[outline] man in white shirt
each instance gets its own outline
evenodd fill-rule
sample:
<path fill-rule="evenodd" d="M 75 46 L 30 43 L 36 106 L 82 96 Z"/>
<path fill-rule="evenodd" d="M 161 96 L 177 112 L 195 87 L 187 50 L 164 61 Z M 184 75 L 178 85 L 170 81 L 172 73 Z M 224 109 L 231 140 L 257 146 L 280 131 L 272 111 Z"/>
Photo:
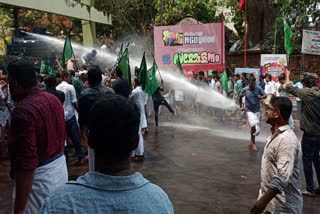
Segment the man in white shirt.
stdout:
<path fill-rule="evenodd" d="M 272 76 L 268 73 L 266 74 L 265 75 L 265 91 L 264 89 L 266 96 L 267 94 L 267 98 L 263 101 L 267 108 L 270 103 L 271 98 L 275 96 L 276 96 L 276 87 L 275 83 L 272 79 Z"/>
<path fill-rule="evenodd" d="M 87 162 L 87 158 L 82 152 L 80 138 L 79 133 L 79 129 L 76 118 L 75 114 L 75 110 L 79 111 L 78 110 L 78 104 L 76 96 L 75 88 L 74 87 L 71 83 L 72 83 L 72 76 L 70 72 L 63 72 L 61 76 L 62 80 L 62 82 L 55 88 L 65 93 L 65 101 L 63 105 L 65 117 L 67 136 L 71 139 L 73 144 L 75 147 L 78 157 L 79 163 Z M 67 150 L 65 149 L 66 156 L 67 158 Z"/>

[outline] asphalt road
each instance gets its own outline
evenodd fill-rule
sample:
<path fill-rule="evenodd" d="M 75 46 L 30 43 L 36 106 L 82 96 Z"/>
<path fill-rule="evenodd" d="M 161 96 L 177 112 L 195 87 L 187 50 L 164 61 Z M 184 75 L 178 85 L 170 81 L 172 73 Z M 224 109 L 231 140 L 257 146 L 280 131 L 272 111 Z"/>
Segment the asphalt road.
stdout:
<path fill-rule="evenodd" d="M 260 165 L 265 139 L 270 134 L 269 127 L 263 122 L 262 131 L 257 143 L 259 151 L 251 151 L 248 146 L 249 140 L 249 131 L 246 127 L 240 128 L 232 121 L 226 121 L 222 124 L 214 122 L 214 118 L 205 118 L 201 120 L 193 118 L 188 120 L 160 121 L 160 126 L 156 129 L 150 124 L 150 131 L 145 137 L 145 161 L 140 163 L 132 163 L 132 169 L 139 171 L 152 182 L 162 187 L 168 194 L 174 206 L 175 212 L 179 214 L 215 213 L 236 214 L 249 213 L 257 197 L 260 183 Z M 12 184 L 8 176 L 9 160 L 0 160 L 0 168 L 0 213 L 10 213 Z M 320 196 L 316 198 L 304 198 L 304 214 L 320 214 Z M 69 175 L 72 180 L 85 173 L 88 169 L 87 165 L 79 166 L 69 165 Z M 297 136 L 301 139 L 301 131 L 297 130 Z M 304 188 L 303 170 L 301 174 L 302 184 Z"/>

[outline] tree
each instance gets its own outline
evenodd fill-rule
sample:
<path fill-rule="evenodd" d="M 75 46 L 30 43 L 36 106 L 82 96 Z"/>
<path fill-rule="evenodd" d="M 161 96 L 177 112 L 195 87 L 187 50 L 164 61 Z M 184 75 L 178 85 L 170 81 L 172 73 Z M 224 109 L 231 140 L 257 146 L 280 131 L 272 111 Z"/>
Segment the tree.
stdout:
<path fill-rule="evenodd" d="M 296 36 L 301 36 L 301 30 L 308 22 L 306 14 L 307 9 L 309 9 L 314 17 L 318 16 L 319 12 L 315 11 L 318 0 L 262 0 L 258 1 L 254 0 L 247 0 L 247 16 L 248 24 L 247 39 L 252 45 L 256 45 L 259 42 L 266 39 L 271 40 L 273 43 L 276 38 L 275 52 L 284 52 L 283 45 L 283 18 L 294 28 Z M 232 9 L 236 14 L 233 20 L 235 23 L 235 27 L 239 35 L 243 36 L 243 21 L 244 13 L 238 11 L 239 5 L 239 0 L 226 0 L 219 3 Z M 294 41 L 294 44 L 298 46 L 301 45 L 301 38 Z"/>
<path fill-rule="evenodd" d="M 9 7 L 1 7 L 0 10 L 0 43 L 1 55 L 6 53 L 6 47 L 10 41 L 13 31 L 13 19 L 12 15 L 13 11 L 13 8 Z"/>

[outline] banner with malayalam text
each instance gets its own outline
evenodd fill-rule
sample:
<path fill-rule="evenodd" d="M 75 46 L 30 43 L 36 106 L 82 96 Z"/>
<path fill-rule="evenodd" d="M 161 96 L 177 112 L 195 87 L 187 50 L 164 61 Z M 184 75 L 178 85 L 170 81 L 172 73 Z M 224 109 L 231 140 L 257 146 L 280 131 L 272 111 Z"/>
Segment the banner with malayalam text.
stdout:
<path fill-rule="evenodd" d="M 278 77 L 281 73 L 285 73 L 286 70 L 288 66 L 287 62 L 287 58 L 286 54 L 261 54 L 261 74 L 264 75 L 267 73 L 271 74 L 273 80 L 276 81 L 277 81 Z"/>
<path fill-rule="evenodd" d="M 179 56 L 182 67 L 185 72 L 192 71 L 196 73 L 200 70 L 205 71 L 212 70 L 223 71 L 225 67 L 225 56 L 224 25 L 220 23 L 213 23 L 211 24 L 176 25 L 172 26 L 163 26 L 154 28 L 154 50 L 156 62 L 160 70 L 177 70 L 177 61 Z"/>
<path fill-rule="evenodd" d="M 302 53 L 314 55 L 320 55 L 320 31 L 317 31 L 303 30 L 302 51 L 301 49 L 301 51 Z"/>

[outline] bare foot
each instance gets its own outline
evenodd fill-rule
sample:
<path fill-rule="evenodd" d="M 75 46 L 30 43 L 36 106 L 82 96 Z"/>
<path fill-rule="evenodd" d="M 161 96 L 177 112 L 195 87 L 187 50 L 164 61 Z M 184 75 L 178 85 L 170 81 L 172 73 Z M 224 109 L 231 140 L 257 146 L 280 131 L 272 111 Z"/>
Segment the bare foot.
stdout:
<path fill-rule="evenodd" d="M 258 150 L 255 144 L 251 144 L 249 145 L 250 147 L 253 151 L 257 151 Z"/>

